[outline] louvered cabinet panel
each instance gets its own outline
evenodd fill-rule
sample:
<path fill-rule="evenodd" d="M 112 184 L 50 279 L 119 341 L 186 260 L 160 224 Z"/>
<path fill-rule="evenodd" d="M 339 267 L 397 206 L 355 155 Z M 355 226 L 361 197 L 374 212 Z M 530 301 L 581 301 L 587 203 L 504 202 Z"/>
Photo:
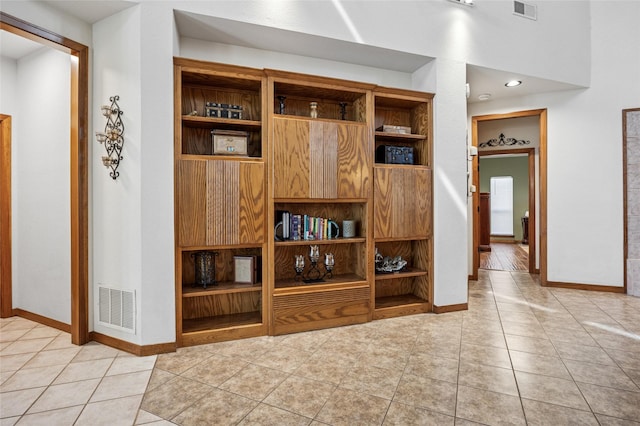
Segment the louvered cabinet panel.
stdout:
<path fill-rule="evenodd" d="M 264 239 L 265 202 L 264 187 L 264 165 L 260 163 L 221 160 L 223 161 L 207 161 L 207 245 L 232 245 L 254 243 L 262 243 Z"/>
<path fill-rule="evenodd" d="M 367 129 L 364 125 L 275 117 L 274 122 L 274 198 L 311 198 L 316 199 L 365 198 L 369 196 L 370 179 L 367 134 Z"/>
<path fill-rule="evenodd" d="M 265 235 L 265 213 L 264 164 L 256 162 L 205 160 L 181 160 L 179 166 L 178 213 L 179 245 L 183 247 L 195 246 L 234 245 L 240 244 L 263 243 Z"/>

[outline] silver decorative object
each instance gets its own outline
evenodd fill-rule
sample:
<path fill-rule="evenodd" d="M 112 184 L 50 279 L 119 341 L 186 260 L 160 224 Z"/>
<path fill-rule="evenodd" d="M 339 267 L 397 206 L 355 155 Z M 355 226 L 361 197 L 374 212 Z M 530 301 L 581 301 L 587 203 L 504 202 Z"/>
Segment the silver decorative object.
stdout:
<path fill-rule="evenodd" d="M 375 264 L 376 272 L 381 273 L 391 273 L 398 272 L 402 270 L 406 267 L 407 263 L 401 256 L 397 256 L 393 257 L 387 256 L 383 257 L 378 253 L 376 251 L 376 260 Z"/>
<path fill-rule="evenodd" d="M 311 265 L 307 273 L 304 273 L 305 266 L 304 255 L 294 255 L 294 268 L 296 273 L 295 280 L 301 280 L 305 283 L 313 283 L 324 282 L 324 278 L 331 278 L 333 269 L 335 264 L 335 256 L 331 253 L 326 253 L 324 263 L 325 272 L 323 274 L 318 267 L 318 262 L 320 258 L 319 245 L 311 245 L 309 251 L 309 257 Z"/>
<path fill-rule="evenodd" d="M 295 262 L 294 263 L 294 268 L 296 272 L 296 274 L 300 274 L 304 271 L 305 263 L 304 256 L 302 255 L 294 255 Z"/>

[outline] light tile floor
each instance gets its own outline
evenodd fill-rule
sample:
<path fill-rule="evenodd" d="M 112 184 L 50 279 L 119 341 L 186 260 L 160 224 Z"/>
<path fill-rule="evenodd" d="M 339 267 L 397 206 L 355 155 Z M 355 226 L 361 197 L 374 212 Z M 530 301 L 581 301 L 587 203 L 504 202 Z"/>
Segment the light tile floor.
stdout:
<path fill-rule="evenodd" d="M 81 347 L 71 344 L 70 334 L 18 317 L 13 317 L 0 320 L 0 425 L 91 425 L 132 425 L 136 419 L 142 399 L 156 360 L 156 356 L 139 357 L 93 342 Z"/>
<path fill-rule="evenodd" d="M 476 424 L 583 425 L 640 425 L 640 299 L 618 294 L 539 287 L 537 277 L 521 272 L 480 271 L 480 281 L 470 283 L 468 311 L 436 315 L 417 315 L 340 328 L 274 337 L 263 337 L 180 349 L 175 353 L 140 359 L 95 343 L 78 348 L 70 345 L 68 335 L 18 318 L 1 321 L 1 355 L 0 382 L 1 424 L 91 425 L 173 424 L 190 425 L 382 425 L 472 425 Z"/>

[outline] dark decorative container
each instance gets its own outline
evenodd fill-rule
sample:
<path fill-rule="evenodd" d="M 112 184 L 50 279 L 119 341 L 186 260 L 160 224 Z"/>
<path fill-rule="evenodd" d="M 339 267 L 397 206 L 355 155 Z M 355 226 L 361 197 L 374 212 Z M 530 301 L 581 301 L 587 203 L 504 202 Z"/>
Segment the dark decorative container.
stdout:
<path fill-rule="evenodd" d="M 194 258 L 195 268 L 195 281 L 194 286 L 200 286 L 204 288 L 211 285 L 217 285 L 215 277 L 215 258 L 218 254 L 217 252 L 205 251 L 201 251 L 190 254 Z"/>

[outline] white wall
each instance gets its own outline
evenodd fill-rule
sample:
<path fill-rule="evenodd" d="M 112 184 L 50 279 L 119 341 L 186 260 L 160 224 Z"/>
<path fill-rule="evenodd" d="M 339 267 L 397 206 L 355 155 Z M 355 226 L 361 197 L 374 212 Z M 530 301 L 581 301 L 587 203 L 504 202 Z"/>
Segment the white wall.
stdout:
<path fill-rule="evenodd" d="M 144 344 L 175 342 L 175 312 L 174 219 L 173 174 L 174 165 L 173 144 L 173 58 L 178 45 L 172 13 L 166 13 L 164 8 L 157 9 L 146 4 L 142 4 L 140 29 L 141 33 L 141 71 L 140 78 L 142 117 L 142 193 L 141 202 L 142 262 L 142 276 L 141 305 L 144 321 L 142 328 Z"/>
<path fill-rule="evenodd" d="M 69 324 L 71 319 L 70 230 L 70 126 L 70 60 L 68 55 L 49 48 L 43 48 L 17 61 L 3 58 L 2 87 L 2 113 L 12 115 L 12 276 L 13 307 L 21 309 Z"/>
<path fill-rule="evenodd" d="M 29 0 L 1 0 L 0 7 L 1 11 L 52 32 L 66 37 L 87 46 L 91 46 L 91 25 L 79 19 L 61 12 L 44 2 Z"/>
<path fill-rule="evenodd" d="M 309 57 L 303 57 L 283 53 L 230 45 L 184 37 L 180 37 L 179 53 L 181 57 L 245 66 L 261 69 L 265 68 L 310 74 L 363 82 L 368 82 L 390 87 L 412 87 L 411 74 L 407 73 L 357 65 Z"/>
<path fill-rule="evenodd" d="M 469 108 L 469 116 L 541 108 L 548 108 L 548 195 L 547 206 L 548 228 L 548 281 L 614 286 L 623 286 L 622 135 L 621 109 L 640 105 L 640 54 L 637 48 L 640 42 L 640 28 L 637 24 L 637 18 L 640 14 L 640 2 L 592 2 L 592 81 L 589 89 L 537 95 L 523 98 L 472 104 Z"/>
<path fill-rule="evenodd" d="M 89 143 L 94 145 L 91 166 L 93 173 L 92 191 L 93 195 L 93 236 L 91 245 L 94 261 L 91 283 L 92 291 L 96 296 L 98 286 L 102 286 L 136 292 L 136 324 L 141 325 L 140 297 L 142 276 L 141 229 L 142 194 L 141 179 L 142 135 L 140 123 L 142 119 L 140 76 L 141 71 L 140 20 L 140 6 L 123 11 L 97 23 L 93 26 L 93 75 L 94 101 L 92 105 L 94 116 L 93 128 Z M 103 132 L 107 120 L 100 112 L 100 105 L 110 105 L 110 96 L 120 96 L 118 103 L 123 112 L 124 137 L 123 159 L 117 171 L 121 174 L 115 181 L 111 178 L 107 169 L 101 162 L 101 156 L 105 155 L 104 148 L 98 144 L 93 136 L 97 130 Z M 98 298 L 94 296 L 91 311 L 94 315 L 93 330 L 135 343 L 141 343 L 139 331 L 134 335 L 105 327 L 97 318 L 97 308 Z"/>
<path fill-rule="evenodd" d="M 111 329 L 94 320 L 95 331 L 142 345 L 171 342 L 175 341 L 175 311 L 173 201 L 173 56 L 177 40 L 173 27 L 173 14 L 162 4 L 144 3 L 123 11 L 99 22 L 94 25 L 94 95 L 95 131 L 101 131 L 105 121 L 99 114 L 100 105 L 117 93 L 120 97 L 119 105 L 124 112 L 125 139 L 122 162 L 119 168 L 120 175 L 114 182 L 100 162 L 99 147 L 93 157 L 94 181 L 93 248 L 95 264 L 92 280 L 94 293 L 99 285 L 136 292 L 136 312 L 137 327 L 135 335 Z M 93 300 L 94 310 L 98 301 Z"/>
<path fill-rule="evenodd" d="M 17 111 L 17 103 L 18 99 L 17 92 L 17 61 L 0 55 L 0 95 L 0 113 L 8 115 L 14 115 Z M 14 129 L 13 136 L 16 137 Z"/>
<path fill-rule="evenodd" d="M 533 21 L 512 15 L 513 2 L 508 0 L 478 1 L 473 8 L 454 4 L 444 0 L 430 1 L 357 1 L 344 0 L 337 2 L 321 0 L 293 1 L 271 0 L 221 0 L 213 2 L 184 1 L 169 2 L 177 9 L 212 16 L 360 43 L 433 57 L 445 58 L 498 69 L 520 72 L 540 77 L 582 85 L 589 85 L 589 43 L 589 1 L 568 1 L 538 2 L 538 21 Z M 344 11 L 344 17 L 335 5 L 339 3 Z M 233 34 L 238 40 L 243 41 L 243 34 Z"/>

